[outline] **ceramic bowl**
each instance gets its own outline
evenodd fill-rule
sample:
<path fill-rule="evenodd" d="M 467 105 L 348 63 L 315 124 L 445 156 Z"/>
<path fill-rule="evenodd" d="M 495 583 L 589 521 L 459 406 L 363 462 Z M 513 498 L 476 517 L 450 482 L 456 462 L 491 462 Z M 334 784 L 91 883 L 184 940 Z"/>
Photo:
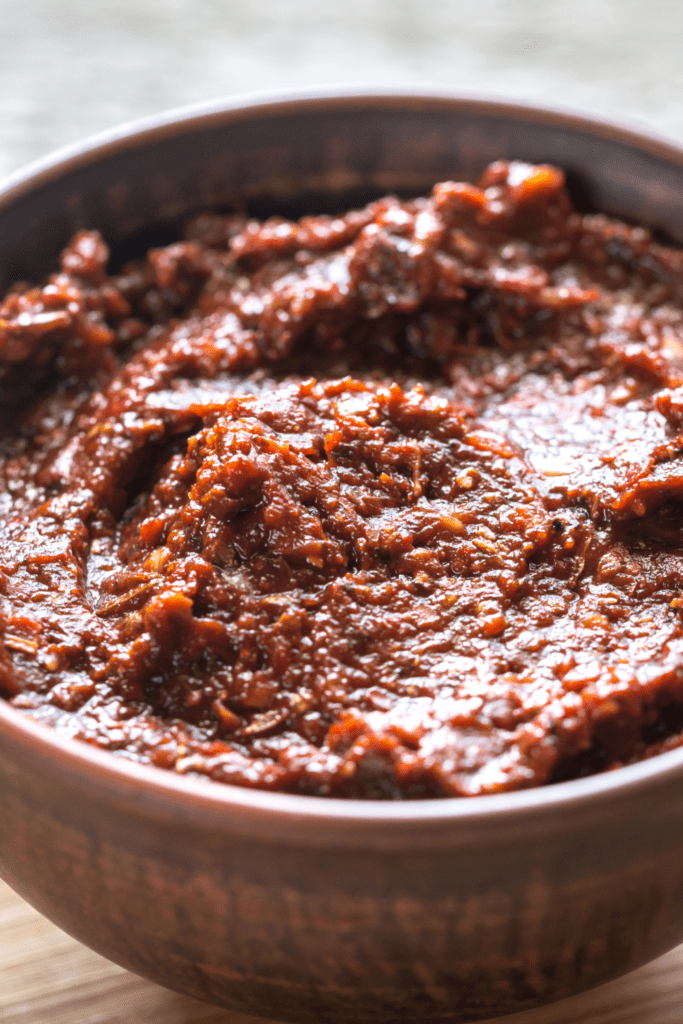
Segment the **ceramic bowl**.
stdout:
<path fill-rule="evenodd" d="M 683 940 L 683 750 L 617 771 L 535 790 L 480 798 L 399 803 L 346 801 L 265 793 L 197 781 L 135 764 L 59 736 L 0 701 L 0 874 L 38 910 L 105 957 L 170 988 L 234 1009 L 293 1021 L 468 1021 L 520 1010 L 594 986 L 656 957 Z M 552 111 L 452 96 L 390 95 L 301 97 L 215 104 L 137 124 L 57 155 L 15 176 L 0 189 L 0 283 L 38 278 L 54 267 L 59 249 L 78 227 L 98 227 L 113 244 L 115 260 L 172 237 L 184 215 L 205 207 L 245 206 L 256 213 L 338 210 L 391 190 L 406 194 L 423 192 L 439 179 L 475 177 L 488 161 L 501 156 L 552 162 L 565 167 L 578 204 L 644 222 L 683 242 L 683 151 L 634 131 Z"/>

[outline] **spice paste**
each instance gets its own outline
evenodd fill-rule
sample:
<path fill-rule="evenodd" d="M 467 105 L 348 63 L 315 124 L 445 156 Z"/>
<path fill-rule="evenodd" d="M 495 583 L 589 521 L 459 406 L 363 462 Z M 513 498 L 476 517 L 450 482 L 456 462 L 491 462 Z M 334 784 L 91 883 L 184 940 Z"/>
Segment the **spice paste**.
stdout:
<path fill-rule="evenodd" d="M 59 731 L 131 759 L 217 782 L 327 796 L 393 799 L 484 794 L 538 785 L 638 760 L 681 743 L 683 709 L 683 253 L 656 243 L 646 230 L 573 210 L 560 170 L 499 161 L 488 168 L 478 186 L 443 182 L 426 198 L 403 202 L 390 196 L 344 216 L 258 222 L 239 216 L 200 215 L 188 225 L 185 238 L 109 275 L 107 246 L 96 232 L 79 232 L 62 255 L 60 270 L 41 288 L 17 284 L 0 307 L 1 382 L 6 418 L 0 450 L 0 694 L 16 707 Z"/>

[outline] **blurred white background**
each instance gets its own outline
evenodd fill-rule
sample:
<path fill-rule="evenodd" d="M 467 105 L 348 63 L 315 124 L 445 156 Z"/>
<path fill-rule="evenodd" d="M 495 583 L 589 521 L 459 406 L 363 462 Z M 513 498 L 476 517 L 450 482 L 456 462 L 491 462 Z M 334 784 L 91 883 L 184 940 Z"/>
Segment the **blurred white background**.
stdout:
<path fill-rule="evenodd" d="M 283 89 L 324 84 L 443 88 L 553 104 L 624 119 L 683 141 L 683 0 L 343 0 L 334 4 L 326 0 L 0 0 L 0 176 L 59 146 L 133 118 L 191 102 L 262 89 Z"/>

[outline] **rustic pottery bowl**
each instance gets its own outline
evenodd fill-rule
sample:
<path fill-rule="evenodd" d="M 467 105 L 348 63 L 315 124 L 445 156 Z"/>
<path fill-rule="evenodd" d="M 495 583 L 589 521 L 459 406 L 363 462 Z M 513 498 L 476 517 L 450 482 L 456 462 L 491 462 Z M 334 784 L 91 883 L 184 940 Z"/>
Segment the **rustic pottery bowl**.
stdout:
<path fill-rule="evenodd" d="M 511 1012 L 578 992 L 630 970 L 683 941 L 683 750 L 607 774 L 514 794 L 393 804 L 271 794 L 204 783 L 134 764 L 53 733 L 0 701 L 0 875 L 34 906 L 68 932 L 112 960 L 163 985 L 227 1007 L 271 1017 L 304 1021 L 467 1021 Z M 311 97 L 205 106 L 135 125 L 49 159 L 11 178 L 0 192 L 0 286 L 47 273 L 71 232 L 84 226 L 101 228 L 119 259 L 153 241 L 169 240 L 182 216 L 206 206 L 246 206 L 257 213 L 337 210 L 390 190 L 415 194 L 448 177 L 472 177 L 496 156 L 555 162 L 567 170 L 578 204 L 647 223 L 683 243 L 683 151 L 638 133 L 557 112 L 463 98 L 395 95 Z"/>

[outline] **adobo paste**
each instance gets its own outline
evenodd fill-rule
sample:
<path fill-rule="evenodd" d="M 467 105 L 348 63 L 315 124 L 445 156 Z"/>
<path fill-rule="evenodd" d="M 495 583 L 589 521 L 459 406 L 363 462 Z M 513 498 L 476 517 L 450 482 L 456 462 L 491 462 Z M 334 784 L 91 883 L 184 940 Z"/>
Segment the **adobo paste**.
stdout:
<path fill-rule="evenodd" d="M 0 305 L 0 384 L 6 416 L 0 444 L 0 692 L 13 706 L 67 735 L 165 770 L 243 786 L 325 796 L 394 799 L 475 795 L 525 788 L 622 765 L 680 744 L 683 723 L 683 252 L 656 242 L 647 230 L 574 210 L 559 169 L 498 161 L 476 185 L 443 182 L 428 197 L 405 202 L 390 196 L 346 215 L 265 220 L 205 213 L 188 224 L 184 239 L 108 274 L 108 247 L 96 232 L 79 231 L 61 256 L 61 269 L 41 288 L 18 283 Z"/>

